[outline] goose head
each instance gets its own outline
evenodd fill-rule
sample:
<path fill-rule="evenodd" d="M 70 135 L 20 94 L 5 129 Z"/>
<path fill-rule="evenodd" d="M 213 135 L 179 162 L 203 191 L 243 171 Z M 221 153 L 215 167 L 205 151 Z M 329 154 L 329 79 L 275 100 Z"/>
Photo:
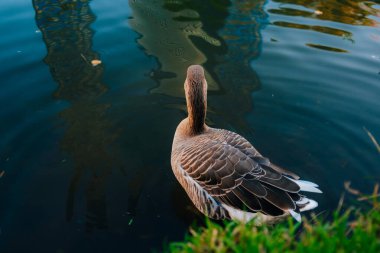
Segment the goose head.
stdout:
<path fill-rule="evenodd" d="M 185 81 L 184 86 L 186 98 L 188 114 L 188 121 L 189 125 L 190 133 L 194 135 L 203 133 L 206 127 L 205 121 L 207 106 L 207 81 L 206 81 L 203 68 L 199 65 L 193 65 L 188 67 L 186 80 Z"/>

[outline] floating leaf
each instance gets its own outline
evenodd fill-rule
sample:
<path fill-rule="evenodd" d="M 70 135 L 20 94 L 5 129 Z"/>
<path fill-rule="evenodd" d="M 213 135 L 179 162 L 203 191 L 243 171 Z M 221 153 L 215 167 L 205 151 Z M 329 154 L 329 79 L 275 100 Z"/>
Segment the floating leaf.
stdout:
<path fill-rule="evenodd" d="M 102 63 L 101 62 L 101 61 L 96 59 L 91 61 L 92 66 L 96 66 Z"/>

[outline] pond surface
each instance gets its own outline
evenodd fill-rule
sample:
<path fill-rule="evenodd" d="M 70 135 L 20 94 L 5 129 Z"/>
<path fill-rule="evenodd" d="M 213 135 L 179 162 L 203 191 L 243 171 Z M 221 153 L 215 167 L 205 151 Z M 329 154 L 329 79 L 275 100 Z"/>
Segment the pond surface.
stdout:
<path fill-rule="evenodd" d="M 170 156 L 172 137 L 178 122 L 186 116 L 183 89 L 186 67 L 191 64 L 203 64 L 209 84 L 208 125 L 237 131 L 251 141 L 261 153 L 280 165 L 292 170 L 306 179 L 319 183 L 324 195 L 312 195 L 320 204 L 316 213 L 334 210 L 343 190 L 343 183 L 347 180 L 362 191 L 369 191 L 380 178 L 380 154 L 368 133 L 380 141 L 380 2 L 347 0 L 333 1 L 288 0 L 256 1 L 156 1 L 15 0 L 0 2 L 0 83 L 0 252 L 148 252 L 152 249 L 161 249 L 164 241 L 181 240 L 192 221 L 203 219 L 196 211 L 175 179 L 170 166 Z"/>

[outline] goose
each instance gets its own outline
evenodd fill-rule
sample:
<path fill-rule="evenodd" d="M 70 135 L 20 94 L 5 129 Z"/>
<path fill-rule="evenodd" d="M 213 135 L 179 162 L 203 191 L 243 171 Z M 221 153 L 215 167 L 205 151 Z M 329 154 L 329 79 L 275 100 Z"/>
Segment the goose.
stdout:
<path fill-rule="evenodd" d="M 209 127 L 205 123 L 207 107 L 207 84 L 203 68 L 198 65 L 193 65 L 187 68 L 187 75 L 184 85 L 188 116 L 180 122 L 175 131 L 171 155 L 171 164 L 174 175 L 184 189 L 196 208 L 202 213 L 212 219 L 220 220 L 225 219 L 236 220 L 247 222 L 253 219 L 256 224 L 274 223 L 290 215 L 299 222 L 301 222 L 301 212 L 313 209 L 318 206 L 317 202 L 304 196 L 300 192 L 322 193 L 317 184 L 302 180 L 294 173 L 273 164 L 268 158 L 264 157 L 254 148 L 252 144 L 243 137 L 231 131 Z"/>

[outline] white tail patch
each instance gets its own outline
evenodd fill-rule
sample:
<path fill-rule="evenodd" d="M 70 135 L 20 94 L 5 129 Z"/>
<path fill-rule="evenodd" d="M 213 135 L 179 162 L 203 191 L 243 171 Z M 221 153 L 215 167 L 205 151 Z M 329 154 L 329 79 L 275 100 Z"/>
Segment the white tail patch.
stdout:
<path fill-rule="evenodd" d="M 237 220 L 245 223 L 253 219 L 254 219 L 254 224 L 258 226 L 265 224 L 273 224 L 285 218 L 289 214 L 285 214 L 280 216 L 270 216 L 259 212 L 257 213 L 246 212 L 229 206 L 225 204 L 221 204 L 228 212 L 230 216 L 233 220 Z"/>
<path fill-rule="evenodd" d="M 288 210 L 290 214 L 293 218 L 299 222 L 301 222 L 301 217 L 300 213 L 298 213 L 290 209 Z"/>
<path fill-rule="evenodd" d="M 243 211 L 229 206 L 225 204 L 222 204 L 223 207 L 228 211 L 230 216 L 233 220 L 237 220 L 245 223 L 252 219 L 256 217 L 258 213 L 252 213 Z"/>
<path fill-rule="evenodd" d="M 319 187 L 319 185 L 313 182 L 302 180 L 297 180 L 295 181 L 299 182 L 311 185 L 315 187 Z"/>
<path fill-rule="evenodd" d="M 318 203 L 314 200 L 305 198 L 307 199 L 309 203 L 307 205 L 300 209 L 301 212 L 310 210 L 315 208 L 318 207 Z"/>
<path fill-rule="evenodd" d="M 305 197 L 304 196 L 301 200 L 297 201 L 296 202 L 297 205 L 304 205 L 308 203 L 309 201 L 309 199 Z"/>
<path fill-rule="evenodd" d="M 307 181 L 303 180 L 296 180 L 288 177 L 288 179 L 292 180 L 293 181 L 300 187 L 300 191 L 312 192 L 317 193 L 322 193 L 322 192 L 318 187 L 318 185 L 312 182 Z"/>

